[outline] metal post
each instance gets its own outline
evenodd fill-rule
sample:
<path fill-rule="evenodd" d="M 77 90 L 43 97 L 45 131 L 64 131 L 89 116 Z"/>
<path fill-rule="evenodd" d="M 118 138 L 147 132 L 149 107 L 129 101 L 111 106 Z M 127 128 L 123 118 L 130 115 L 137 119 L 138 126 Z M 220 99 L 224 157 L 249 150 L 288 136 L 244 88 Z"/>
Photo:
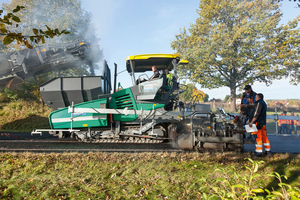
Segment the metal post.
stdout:
<path fill-rule="evenodd" d="M 142 135 L 142 131 L 143 121 L 143 110 L 141 107 L 140 115 L 139 113 L 138 117 L 140 121 L 140 127 L 139 134 Z"/>
<path fill-rule="evenodd" d="M 296 137 L 298 138 L 299 136 L 297 132 L 297 125 L 294 124 L 294 128 Z M 298 117 L 298 123 L 299 121 L 299 115 Z"/>
<path fill-rule="evenodd" d="M 115 67 L 114 80 L 114 94 L 116 92 L 116 88 L 117 74 L 117 65 L 118 64 L 114 63 Z"/>
<path fill-rule="evenodd" d="M 178 79 L 177 72 L 177 60 L 175 59 L 172 60 L 174 75 L 176 79 Z"/>
<path fill-rule="evenodd" d="M 134 85 L 136 85 L 136 81 L 134 72 L 132 60 L 130 60 L 131 72 L 132 70 L 131 74 L 132 72 L 133 84 Z"/>
<path fill-rule="evenodd" d="M 154 131 L 154 118 L 152 118 L 152 134 L 154 134 L 153 129 Z M 153 104 L 153 110 L 154 112 L 154 108 L 156 104 Z"/>
<path fill-rule="evenodd" d="M 180 100 L 179 95 L 179 83 L 180 85 L 179 79 L 177 75 L 177 60 L 175 59 L 172 60 L 173 67 L 174 75 L 177 80 L 178 86 L 178 111 L 180 111 L 180 105 L 179 107 L 180 103 L 179 105 Z"/>
<path fill-rule="evenodd" d="M 74 106 L 73 108 L 74 104 L 74 103 L 72 100 L 71 109 L 72 107 L 71 112 L 71 130 L 70 130 L 72 133 L 73 121 Z"/>
<path fill-rule="evenodd" d="M 278 133 L 278 120 L 277 107 L 275 107 L 275 116 L 274 119 L 275 117 L 276 130 L 275 128 L 276 132 L 275 134 L 277 135 Z"/>

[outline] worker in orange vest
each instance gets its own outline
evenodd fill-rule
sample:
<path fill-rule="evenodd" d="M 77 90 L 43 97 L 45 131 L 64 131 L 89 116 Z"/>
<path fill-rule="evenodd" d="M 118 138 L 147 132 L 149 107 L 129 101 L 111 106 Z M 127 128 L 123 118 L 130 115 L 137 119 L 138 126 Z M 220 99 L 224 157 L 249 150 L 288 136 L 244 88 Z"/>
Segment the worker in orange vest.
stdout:
<path fill-rule="evenodd" d="M 258 93 L 255 98 L 256 101 L 254 111 L 254 115 L 252 120 L 249 124 L 250 127 L 252 127 L 254 123 L 259 131 L 252 133 L 255 134 L 256 134 L 256 146 L 255 155 L 259 157 L 262 156 L 263 150 L 263 145 L 268 156 L 272 156 L 271 152 L 271 148 L 270 143 L 267 137 L 266 124 L 266 116 L 267 106 L 264 100 L 263 99 L 264 97 L 262 93 Z"/>
<path fill-rule="evenodd" d="M 297 126 L 299 125 L 299 121 L 297 120 L 289 120 L 290 127 L 289 132 L 291 135 L 294 128 L 295 135 L 296 134 L 297 136 Z M 292 113 L 291 111 L 291 116 L 295 116 L 293 111 Z"/>
<path fill-rule="evenodd" d="M 247 121 L 252 119 L 253 109 L 255 105 L 255 102 L 256 92 L 253 91 L 251 85 L 246 85 L 244 88 L 245 92 L 244 92 L 241 100 L 240 111 L 241 114 L 244 114 L 245 117 L 244 126 L 246 125 Z"/>

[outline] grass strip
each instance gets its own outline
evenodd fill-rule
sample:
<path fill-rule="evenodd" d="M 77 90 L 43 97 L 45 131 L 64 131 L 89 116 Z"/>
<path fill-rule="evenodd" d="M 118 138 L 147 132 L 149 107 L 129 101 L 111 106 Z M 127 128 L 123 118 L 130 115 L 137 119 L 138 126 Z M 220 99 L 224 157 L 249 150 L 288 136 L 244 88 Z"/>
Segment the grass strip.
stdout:
<path fill-rule="evenodd" d="M 212 197 L 215 193 L 209 185 L 216 187 L 221 191 L 226 190 L 220 183 L 225 178 L 232 184 L 238 184 L 247 187 L 249 177 L 256 174 L 252 181 L 252 186 L 247 189 L 263 189 L 252 194 L 268 198 L 268 191 L 282 193 L 282 188 L 277 184 L 281 181 L 273 176 L 268 176 L 276 172 L 289 178 L 283 182 L 293 189 L 288 195 L 297 195 L 297 190 L 300 186 L 300 155 L 292 154 L 276 154 L 271 158 L 252 158 L 252 162 L 244 158 L 250 158 L 251 154 L 247 153 L 243 154 L 227 153 L 210 154 L 188 153 L 184 154 L 170 153 L 93 153 L 84 154 L 80 153 L 45 154 L 23 153 L 0 153 L 0 196 L 5 199 L 196 199 Z M 238 196 L 243 190 L 238 187 L 233 190 Z M 253 173 L 253 162 L 256 164 L 261 161 L 265 161 L 257 165 L 255 173 Z"/>

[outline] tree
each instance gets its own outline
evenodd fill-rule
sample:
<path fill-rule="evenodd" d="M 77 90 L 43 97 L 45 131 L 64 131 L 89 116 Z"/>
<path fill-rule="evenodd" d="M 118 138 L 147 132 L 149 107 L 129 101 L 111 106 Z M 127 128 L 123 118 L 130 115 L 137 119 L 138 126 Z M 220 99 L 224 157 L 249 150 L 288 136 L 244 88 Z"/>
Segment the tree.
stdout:
<path fill-rule="evenodd" d="M 209 100 L 209 95 L 205 93 L 205 98 L 204 96 L 203 102 L 208 102 Z"/>
<path fill-rule="evenodd" d="M 191 81 L 198 83 L 203 87 L 212 89 L 225 86 L 230 88 L 231 111 L 235 110 L 236 89 L 248 84 L 252 84 L 256 81 L 263 82 L 270 85 L 275 78 L 279 79 L 283 76 L 287 76 L 292 69 L 297 70 L 300 75 L 300 71 L 296 67 L 299 62 L 299 53 L 295 49 L 296 43 L 299 38 L 299 29 L 296 28 L 300 19 L 299 17 L 290 22 L 286 25 L 278 25 L 282 15 L 280 10 L 278 1 L 260 0 L 217 0 L 213 1 L 207 0 L 201 0 L 198 12 L 200 17 L 196 21 L 196 23 L 191 25 L 189 32 L 184 29 L 180 32 L 170 46 L 185 59 L 189 60 L 190 64 L 186 67 L 179 66 L 178 69 L 181 75 L 187 76 L 191 77 Z M 290 62 L 289 66 L 285 65 Z"/>
<path fill-rule="evenodd" d="M 191 100 L 192 98 L 192 94 L 194 89 L 197 89 L 195 85 L 190 83 L 188 84 L 187 84 L 184 92 L 180 94 L 180 98 L 184 100 L 186 102 Z"/>
<path fill-rule="evenodd" d="M 223 101 L 224 102 L 229 102 L 230 100 L 230 95 L 226 95 Z"/>
<path fill-rule="evenodd" d="M 53 44 L 80 41 L 84 40 L 90 43 L 97 44 L 98 48 L 97 55 L 95 55 L 95 62 L 99 61 L 102 57 L 102 51 L 99 50 L 99 38 L 97 38 L 95 29 L 91 22 L 91 14 L 82 9 L 80 0 L 67 0 L 69 1 L 61 0 L 12 0 L 11 2 L 2 4 L 2 7 L 6 10 L 11 10 L 18 5 L 26 7 L 14 15 L 20 18 L 22 23 L 16 27 L 12 27 L 12 31 L 23 33 L 23 35 L 28 35 L 32 34 L 32 28 L 41 29 L 46 25 L 50 28 L 57 27 L 55 28 L 66 30 L 71 33 L 67 35 L 61 35 L 60 37 L 50 38 L 45 38 L 45 41 L 49 44 Z M 69 69 L 62 72 L 60 74 L 65 76 L 72 75 L 87 75 L 94 74 L 94 67 L 91 62 L 91 65 L 80 65 L 73 69 Z M 24 48 L 24 45 L 15 42 L 7 46 L 11 50 L 16 50 Z"/>
<path fill-rule="evenodd" d="M 46 25 L 47 30 L 37 29 L 32 29 L 33 34 L 29 35 L 24 35 L 20 32 L 16 32 L 10 31 L 8 27 L 19 27 L 20 22 L 20 18 L 16 16 L 16 13 L 25 8 L 26 7 L 22 6 L 17 5 L 16 8 L 14 8 L 12 12 L 8 12 L 2 17 L 4 10 L 0 10 L 0 35 L 3 36 L 2 39 L 4 45 L 10 44 L 11 43 L 16 40 L 18 44 L 22 44 L 29 48 L 33 48 L 31 43 L 37 44 L 40 42 L 45 43 L 45 38 L 52 38 L 57 35 L 65 34 L 69 34 L 69 32 L 64 30 L 63 31 L 59 31 L 58 29 L 53 30 Z"/>
<path fill-rule="evenodd" d="M 190 101 L 199 102 L 203 102 L 208 101 L 209 96 L 202 91 L 197 89 L 195 85 L 190 83 L 186 85 L 186 89 L 181 95 L 180 93 L 180 98 L 184 100 L 185 102 Z"/>
<path fill-rule="evenodd" d="M 192 96 L 193 103 L 194 102 L 203 102 L 205 97 L 205 93 L 203 91 L 195 89 L 191 90 L 193 91 Z"/>

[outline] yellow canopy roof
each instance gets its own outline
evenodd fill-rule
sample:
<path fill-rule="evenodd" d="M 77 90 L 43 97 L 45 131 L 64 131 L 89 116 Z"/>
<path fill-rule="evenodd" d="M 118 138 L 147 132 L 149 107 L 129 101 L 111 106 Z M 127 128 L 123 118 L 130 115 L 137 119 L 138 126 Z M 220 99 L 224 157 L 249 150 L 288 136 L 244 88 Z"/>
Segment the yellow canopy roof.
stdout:
<path fill-rule="evenodd" d="M 131 72 L 130 61 L 131 61 L 133 66 L 133 70 L 136 72 L 140 72 L 151 71 L 153 65 L 154 67 L 155 65 L 158 70 L 163 70 L 167 68 L 170 72 L 173 68 L 172 60 L 176 58 L 177 64 L 180 60 L 180 56 L 177 54 L 140 54 L 142 55 L 138 55 L 128 56 L 126 60 L 126 67 L 128 72 Z M 188 63 L 188 61 L 182 60 L 181 59 L 181 63 Z"/>

